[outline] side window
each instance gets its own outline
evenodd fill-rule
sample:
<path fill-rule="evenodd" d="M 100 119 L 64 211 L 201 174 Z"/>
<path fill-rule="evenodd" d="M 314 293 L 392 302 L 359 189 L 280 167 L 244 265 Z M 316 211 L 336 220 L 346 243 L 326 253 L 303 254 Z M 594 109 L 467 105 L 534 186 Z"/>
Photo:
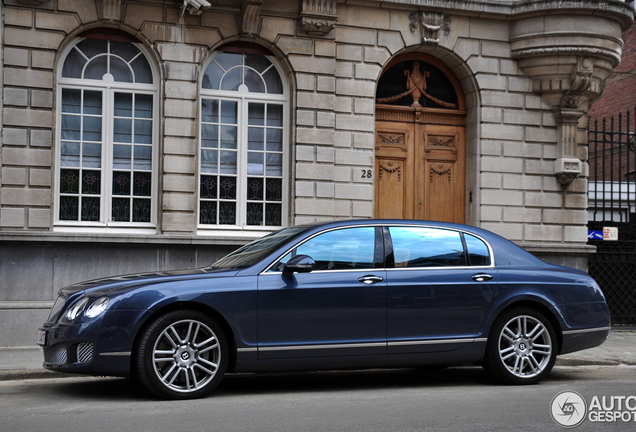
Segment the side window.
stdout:
<path fill-rule="evenodd" d="M 285 264 L 291 257 L 298 255 L 309 255 L 316 263 L 316 270 L 340 270 L 363 269 L 372 269 L 374 264 L 375 227 L 356 227 L 330 231 L 316 236 L 297 247 L 280 260 L 270 271 L 282 271 Z"/>
<path fill-rule="evenodd" d="M 489 266 L 491 262 L 489 250 L 485 243 L 480 239 L 474 236 L 468 234 L 464 234 L 464 237 L 467 247 L 470 265 L 473 266 Z"/>
<path fill-rule="evenodd" d="M 412 227 L 389 227 L 392 240 L 395 260 L 395 267 L 404 268 L 433 267 L 466 266 L 465 255 L 460 233 L 454 231 L 434 228 Z"/>

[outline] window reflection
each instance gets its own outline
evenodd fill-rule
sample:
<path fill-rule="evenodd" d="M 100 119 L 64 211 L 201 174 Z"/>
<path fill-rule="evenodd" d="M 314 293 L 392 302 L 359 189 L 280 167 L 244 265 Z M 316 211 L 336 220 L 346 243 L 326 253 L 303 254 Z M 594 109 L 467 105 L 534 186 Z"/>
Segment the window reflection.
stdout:
<path fill-rule="evenodd" d="M 466 261 L 463 244 L 459 232 L 441 229 L 417 227 L 388 227 L 392 238 L 395 261 L 395 267 L 405 267 L 409 268 L 422 267 L 466 266 Z"/>
<path fill-rule="evenodd" d="M 297 247 L 278 262 L 270 271 L 281 271 L 288 260 L 297 255 L 309 255 L 316 263 L 315 271 L 326 270 L 340 270 L 369 269 L 373 268 L 375 237 L 375 227 L 356 227 L 330 231 L 316 236 Z"/>

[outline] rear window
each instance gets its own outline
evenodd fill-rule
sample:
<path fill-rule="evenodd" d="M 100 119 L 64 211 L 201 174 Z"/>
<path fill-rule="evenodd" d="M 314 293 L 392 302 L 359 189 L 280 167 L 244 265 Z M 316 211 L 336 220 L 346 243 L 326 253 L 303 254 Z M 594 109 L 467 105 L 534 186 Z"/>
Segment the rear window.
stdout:
<path fill-rule="evenodd" d="M 491 260 L 489 250 L 486 244 L 480 239 L 472 235 L 464 233 L 464 237 L 468 252 L 469 261 L 471 266 L 488 266 L 491 264 Z"/>
<path fill-rule="evenodd" d="M 395 263 L 395 268 L 436 267 L 445 267 L 466 266 L 467 264 L 460 232 L 436 228 L 414 227 L 388 227 L 392 239 Z"/>

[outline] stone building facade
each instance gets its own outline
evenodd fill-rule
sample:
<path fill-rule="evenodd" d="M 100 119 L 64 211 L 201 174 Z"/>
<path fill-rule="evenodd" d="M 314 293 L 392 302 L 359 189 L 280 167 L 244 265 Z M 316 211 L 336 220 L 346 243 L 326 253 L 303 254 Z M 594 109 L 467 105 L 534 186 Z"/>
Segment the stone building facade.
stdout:
<path fill-rule="evenodd" d="M 115 274 L 203 266 L 241 244 L 283 226 L 342 218 L 396 217 L 440 219 L 467 223 L 497 232 L 551 262 L 584 268 L 590 248 L 586 245 L 587 197 L 586 113 L 621 58 L 621 33 L 633 24 L 633 6 L 619 0 L 346 0 L 4 0 L 0 227 L 0 346 L 30 345 L 59 288 L 79 280 Z"/>

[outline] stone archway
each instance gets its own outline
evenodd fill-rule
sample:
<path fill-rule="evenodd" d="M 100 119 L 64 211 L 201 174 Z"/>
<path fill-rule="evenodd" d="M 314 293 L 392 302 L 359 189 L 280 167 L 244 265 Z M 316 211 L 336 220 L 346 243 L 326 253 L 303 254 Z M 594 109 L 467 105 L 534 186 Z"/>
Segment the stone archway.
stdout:
<path fill-rule="evenodd" d="M 435 58 L 421 54 L 413 53 L 397 57 L 387 65 L 379 81 L 376 96 L 375 216 L 379 218 L 424 219 L 463 223 L 465 219 L 466 107 L 460 84 L 447 66 Z"/>

